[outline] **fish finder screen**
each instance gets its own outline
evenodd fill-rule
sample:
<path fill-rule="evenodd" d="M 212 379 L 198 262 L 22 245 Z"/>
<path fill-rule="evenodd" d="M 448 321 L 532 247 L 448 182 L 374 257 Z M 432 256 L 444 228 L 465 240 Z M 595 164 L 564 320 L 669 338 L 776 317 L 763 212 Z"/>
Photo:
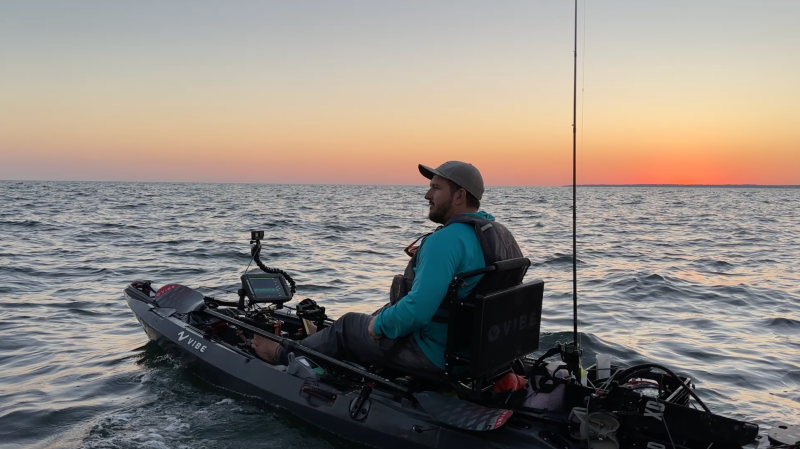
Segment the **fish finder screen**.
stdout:
<path fill-rule="evenodd" d="M 286 292 L 281 284 L 280 279 L 276 277 L 251 277 L 249 280 L 253 293 L 256 297 L 261 299 L 278 298 L 286 296 Z"/>

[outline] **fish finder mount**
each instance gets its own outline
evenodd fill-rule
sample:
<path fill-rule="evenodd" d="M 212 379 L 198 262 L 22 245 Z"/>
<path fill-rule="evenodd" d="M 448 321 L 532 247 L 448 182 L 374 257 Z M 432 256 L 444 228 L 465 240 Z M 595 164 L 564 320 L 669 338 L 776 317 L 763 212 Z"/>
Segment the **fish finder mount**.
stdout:
<path fill-rule="evenodd" d="M 248 305 L 259 303 L 267 303 L 274 304 L 277 309 L 283 308 L 283 303 L 292 299 L 293 295 L 296 291 L 296 285 L 293 279 L 287 273 L 280 269 L 267 267 L 260 259 L 260 255 L 262 247 L 261 241 L 264 237 L 264 230 L 251 231 L 250 243 L 252 260 L 256 263 L 263 273 L 246 273 L 241 276 L 242 286 L 238 291 L 239 299 L 238 309 L 245 310 L 245 298 L 249 299 Z"/>

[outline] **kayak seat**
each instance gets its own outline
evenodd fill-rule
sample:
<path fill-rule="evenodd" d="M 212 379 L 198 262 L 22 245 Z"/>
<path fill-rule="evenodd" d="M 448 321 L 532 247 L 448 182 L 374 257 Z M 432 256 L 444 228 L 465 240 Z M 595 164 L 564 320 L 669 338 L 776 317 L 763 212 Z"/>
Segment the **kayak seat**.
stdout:
<path fill-rule="evenodd" d="M 497 262 L 477 270 L 457 274 L 450 284 L 441 309 L 447 312 L 437 321 L 449 324 L 445 352 L 445 373 L 441 376 L 408 371 L 388 363 L 380 367 L 381 375 L 388 378 L 406 377 L 410 380 L 409 387 L 415 391 L 434 390 L 437 386 L 467 385 L 474 393 L 478 393 L 509 372 L 525 375 L 525 371 L 521 359 L 539 348 L 540 328 L 544 283 L 541 279 L 522 283 L 531 262 L 526 257 Z M 458 298 L 458 288 L 469 278 L 483 275 L 471 294 L 464 298 Z"/>
<path fill-rule="evenodd" d="M 538 279 L 522 283 L 531 262 L 526 258 L 518 258 L 494 263 L 478 270 L 457 274 L 451 283 L 445 301 L 448 306 L 448 333 L 445 351 L 445 377 L 453 381 L 471 380 L 477 386 L 482 385 L 484 380 L 510 370 L 517 360 L 537 350 L 539 343 L 544 282 Z M 458 298 L 458 289 L 467 278 L 483 276 L 471 294 L 462 299 Z"/>

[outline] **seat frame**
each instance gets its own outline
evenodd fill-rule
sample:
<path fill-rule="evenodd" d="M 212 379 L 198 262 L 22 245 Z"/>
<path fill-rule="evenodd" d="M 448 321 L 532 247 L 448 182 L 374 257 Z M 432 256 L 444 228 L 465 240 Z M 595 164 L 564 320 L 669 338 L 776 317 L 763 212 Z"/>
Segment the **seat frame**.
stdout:
<path fill-rule="evenodd" d="M 448 306 L 448 334 L 445 352 L 445 376 L 448 380 L 471 384 L 473 390 L 481 390 L 488 381 L 511 370 L 520 371 L 519 359 L 538 349 L 544 282 L 539 279 L 521 283 L 531 263 L 528 258 L 518 258 L 494 263 L 478 270 L 457 274 L 450 284 L 445 301 Z M 483 275 L 473 292 L 461 300 L 458 296 L 458 289 L 465 285 L 467 279 Z"/>

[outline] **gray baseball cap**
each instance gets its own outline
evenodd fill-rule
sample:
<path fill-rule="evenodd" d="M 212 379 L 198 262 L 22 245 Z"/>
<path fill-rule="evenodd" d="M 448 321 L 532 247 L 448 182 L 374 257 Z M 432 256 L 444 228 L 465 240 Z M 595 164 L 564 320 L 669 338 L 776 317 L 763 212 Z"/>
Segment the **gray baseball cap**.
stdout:
<path fill-rule="evenodd" d="M 457 184 L 463 188 L 477 199 L 480 200 L 484 191 L 484 185 L 482 177 L 478 169 L 471 164 L 458 161 L 449 161 L 444 163 L 435 169 L 419 164 L 419 170 L 422 175 L 429 179 L 436 175 L 447 179 Z"/>

